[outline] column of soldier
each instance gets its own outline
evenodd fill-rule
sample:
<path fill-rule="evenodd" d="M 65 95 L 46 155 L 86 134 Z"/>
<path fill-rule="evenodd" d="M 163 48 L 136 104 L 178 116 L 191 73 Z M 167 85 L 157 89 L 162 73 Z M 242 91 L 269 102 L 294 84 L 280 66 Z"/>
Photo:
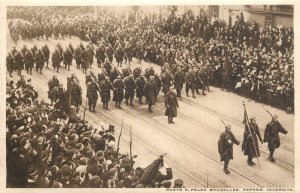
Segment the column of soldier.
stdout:
<path fill-rule="evenodd" d="M 67 114 L 54 108 L 49 104 L 43 101 L 39 101 L 38 94 L 31 85 L 31 81 L 22 78 L 16 82 L 12 81 L 7 82 L 6 114 L 7 158 L 7 187 L 22 188 L 134 188 L 142 188 L 146 187 L 157 188 L 170 188 L 172 184 L 170 180 L 173 178 L 172 169 L 166 166 L 160 168 L 154 176 L 147 178 L 142 168 L 134 166 L 136 156 L 130 156 L 126 153 L 120 153 L 115 141 L 115 132 L 114 125 L 106 125 L 102 122 L 100 128 L 96 128 L 85 120 L 78 116 L 74 108 L 70 109 Z M 175 188 L 184 188 L 182 179 L 175 179 L 173 186 Z"/>
<path fill-rule="evenodd" d="M 58 17 L 41 30 L 41 37 L 61 36 L 74 35 L 98 45 L 100 41 L 110 61 L 113 57 L 112 52 L 116 51 L 115 46 L 117 40 L 121 42 L 122 46 L 117 52 L 129 60 L 133 55 L 141 61 L 141 59 L 161 65 L 165 63 L 181 65 L 186 73 L 195 61 L 200 67 L 205 67 L 205 71 L 211 83 L 215 86 L 224 88 L 253 99 L 292 112 L 294 104 L 294 89 L 293 28 L 288 29 L 277 26 L 267 26 L 264 30 L 256 24 L 250 25 L 245 22 L 242 15 L 233 26 L 229 26 L 219 19 L 215 18 L 210 19 L 203 14 L 196 16 L 188 12 L 182 16 L 168 17 L 145 26 L 145 20 L 130 20 L 125 17 L 111 17 L 105 14 L 95 18 L 87 14 L 83 14 L 73 18 L 72 16 Z M 22 21 L 15 25 L 11 20 L 10 32 L 19 31 L 27 34 L 31 34 L 26 27 L 22 27 Z M 49 21 L 49 15 L 40 15 L 41 20 Z M 25 13 L 29 12 L 25 9 L 19 12 Z"/>

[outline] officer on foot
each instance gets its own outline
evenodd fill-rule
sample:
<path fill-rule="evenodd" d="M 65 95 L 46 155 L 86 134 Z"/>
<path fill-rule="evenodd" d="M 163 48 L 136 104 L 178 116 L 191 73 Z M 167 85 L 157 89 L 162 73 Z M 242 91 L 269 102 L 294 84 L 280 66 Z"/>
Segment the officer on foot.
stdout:
<path fill-rule="evenodd" d="M 227 124 L 225 127 L 225 130 L 221 135 L 218 142 L 218 149 L 220 156 L 220 161 L 224 161 L 224 172 L 225 174 L 229 174 L 231 172 L 228 170 L 228 166 L 230 159 L 233 159 L 233 143 L 237 145 L 241 144 L 240 143 L 235 137 L 231 131 L 231 125 Z"/>
<path fill-rule="evenodd" d="M 288 131 L 284 129 L 278 121 L 278 116 L 273 114 L 271 122 L 269 122 L 266 126 L 264 133 L 264 142 L 267 142 L 268 144 L 268 148 L 270 152 L 269 159 L 271 162 L 275 162 L 273 155 L 275 151 L 275 149 L 279 148 L 280 144 L 279 132 L 280 132 L 287 135 Z"/>

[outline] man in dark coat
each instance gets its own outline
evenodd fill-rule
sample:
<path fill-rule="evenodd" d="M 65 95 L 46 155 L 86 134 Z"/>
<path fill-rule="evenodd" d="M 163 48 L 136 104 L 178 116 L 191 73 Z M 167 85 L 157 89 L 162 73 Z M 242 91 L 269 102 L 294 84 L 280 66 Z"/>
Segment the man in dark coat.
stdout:
<path fill-rule="evenodd" d="M 173 117 L 177 117 L 177 109 L 179 106 L 178 101 L 176 95 L 176 93 L 174 93 L 174 86 L 173 86 L 171 87 L 170 87 L 168 92 L 165 96 L 165 104 L 166 108 L 165 115 L 168 116 L 168 122 L 169 124 L 174 123 L 173 118 Z"/>
<path fill-rule="evenodd" d="M 231 172 L 228 170 L 228 166 L 230 159 L 233 159 L 233 143 L 237 145 L 241 144 L 240 143 L 235 137 L 231 131 L 231 127 L 229 124 L 225 126 L 225 130 L 221 135 L 218 142 L 218 151 L 220 155 L 220 160 L 221 162 L 224 161 L 224 170 L 225 174 L 229 174 Z"/>
<path fill-rule="evenodd" d="M 39 49 L 36 54 L 35 57 L 36 68 L 37 72 L 39 69 L 41 74 L 42 72 L 42 71 L 44 64 L 45 61 L 44 56 L 41 50 L 42 49 Z"/>
<path fill-rule="evenodd" d="M 187 97 L 189 97 L 189 93 L 188 95 L 190 88 L 192 91 L 193 98 L 195 98 L 195 80 L 196 82 L 195 78 L 194 73 L 192 69 L 190 69 L 188 73 L 186 75 L 186 93 Z"/>
<path fill-rule="evenodd" d="M 139 104 L 142 104 L 142 98 L 144 95 L 144 89 L 146 81 L 144 76 L 142 75 L 140 75 L 138 79 L 136 81 L 137 88 L 136 89 L 136 97 L 139 98 Z"/>
<path fill-rule="evenodd" d="M 95 50 L 93 50 L 91 45 L 88 45 L 87 48 L 86 52 L 87 50 L 88 60 L 88 67 L 91 68 L 93 62 L 94 54 L 95 56 L 94 51 Z"/>
<path fill-rule="evenodd" d="M 6 59 L 7 71 L 9 72 L 9 76 L 12 77 L 12 74 L 14 70 L 14 60 L 12 55 L 10 51 Z"/>
<path fill-rule="evenodd" d="M 34 65 L 34 58 L 32 54 L 29 50 L 27 50 L 24 56 L 25 67 L 27 71 L 28 72 L 26 73 L 31 75 L 32 73 L 32 69 Z"/>
<path fill-rule="evenodd" d="M 14 59 L 15 57 L 15 63 L 18 71 L 18 75 L 22 76 L 21 75 L 21 71 L 23 70 L 24 66 L 24 64 L 22 56 L 20 52 L 19 51 L 15 54 Z"/>
<path fill-rule="evenodd" d="M 121 46 L 120 44 L 116 49 L 115 51 L 115 55 L 116 61 L 118 65 L 118 66 L 122 67 L 122 64 L 124 56 L 124 51 Z"/>
<path fill-rule="evenodd" d="M 74 51 L 74 59 L 76 60 L 76 64 L 78 70 L 79 69 L 82 62 L 82 51 L 79 45 Z"/>
<path fill-rule="evenodd" d="M 151 106 L 155 104 L 156 94 L 157 90 L 155 82 L 155 78 L 154 76 L 150 76 L 150 78 L 146 83 L 144 89 L 144 93 L 146 97 L 146 100 L 148 104 L 148 112 L 152 112 Z"/>
<path fill-rule="evenodd" d="M 252 161 L 252 158 L 255 158 L 260 157 L 260 153 L 258 143 L 258 138 L 260 142 L 263 143 L 263 142 L 257 123 L 256 125 L 256 121 L 255 117 L 252 117 L 250 118 L 249 127 L 246 123 L 245 126 L 244 137 L 242 145 L 242 151 L 244 151 L 244 155 L 247 155 L 248 157 L 248 158 L 247 162 L 249 166 L 252 166 L 256 164 Z"/>
<path fill-rule="evenodd" d="M 61 62 L 60 59 L 60 54 L 57 48 L 54 53 L 52 55 L 52 64 L 55 71 L 56 68 L 57 72 L 59 72 L 60 62 Z"/>
<path fill-rule="evenodd" d="M 185 81 L 185 75 L 182 71 L 181 67 L 178 67 L 178 71 L 175 73 L 174 78 L 174 85 L 176 90 L 177 96 L 180 100 L 181 98 L 181 91 L 183 87 L 183 85 Z"/>
<path fill-rule="evenodd" d="M 121 103 L 124 97 L 124 84 L 122 80 L 120 74 L 115 81 L 114 79 L 113 85 L 114 87 L 113 100 L 115 103 L 116 107 L 121 109 Z"/>
<path fill-rule="evenodd" d="M 70 66 L 72 63 L 73 57 L 71 52 L 69 48 L 67 47 L 63 54 L 64 55 L 63 59 L 64 58 L 65 69 L 67 69 L 68 66 L 68 71 L 70 71 Z"/>
<path fill-rule="evenodd" d="M 106 75 L 105 80 L 102 81 L 100 85 L 101 93 L 101 100 L 103 104 L 103 109 L 109 110 L 108 107 L 108 103 L 110 100 L 110 90 L 113 90 L 113 87 L 110 81 L 109 82 L 109 77 L 107 76 Z"/>
<path fill-rule="evenodd" d="M 284 129 L 278 121 L 278 117 L 277 115 L 273 115 L 271 122 L 267 124 L 264 133 L 264 142 L 267 142 L 268 144 L 268 148 L 270 152 L 269 158 L 273 163 L 275 160 L 273 157 L 273 156 L 275 149 L 279 148 L 280 144 L 279 132 L 280 132 L 287 135 L 288 131 Z"/>
<path fill-rule="evenodd" d="M 97 60 L 98 67 L 101 68 L 101 64 L 103 64 L 105 59 L 105 53 L 103 45 L 99 45 L 99 48 L 96 49 L 96 56 L 95 56 Z"/>
<path fill-rule="evenodd" d="M 163 86 L 162 90 L 165 95 L 166 95 L 167 92 L 168 94 L 169 89 L 173 83 L 173 77 L 170 71 L 169 70 L 165 70 L 167 71 L 161 76 L 162 88 Z"/>
<path fill-rule="evenodd" d="M 84 73 L 86 74 L 87 73 L 86 71 L 89 66 L 89 55 L 87 51 L 88 50 L 83 49 L 82 52 L 82 62 L 81 60 L 82 67 L 81 65 L 83 72 Z"/>
<path fill-rule="evenodd" d="M 134 79 L 133 75 L 129 75 L 129 77 L 127 77 L 124 79 L 125 93 L 126 105 L 128 105 L 128 100 L 130 100 L 130 105 L 133 106 L 133 100 L 135 92 L 135 90 L 137 87 L 137 86 Z"/>
<path fill-rule="evenodd" d="M 101 93 L 100 92 L 100 90 L 98 84 L 94 81 L 96 80 L 92 80 L 92 81 L 88 83 L 87 88 L 87 95 L 86 95 L 88 99 L 89 111 L 94 112 L 95 112 L 95 107 L 97 102 L 98 96 L 97 92 Z"/>
<path fill-rule="evenodd" d="M 43 51 L 44 58 L 47 64 L 47 68 L 48 67 L 49 59 L 50 51 L 46 43 L 42 48 L 42 53 Z"/>

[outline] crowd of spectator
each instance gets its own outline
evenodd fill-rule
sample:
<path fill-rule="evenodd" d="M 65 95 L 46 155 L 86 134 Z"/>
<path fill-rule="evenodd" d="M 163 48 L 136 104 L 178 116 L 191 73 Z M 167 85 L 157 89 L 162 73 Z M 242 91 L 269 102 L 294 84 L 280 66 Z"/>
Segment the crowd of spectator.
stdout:
<path fill-rule="evenodd" d="M 220 19 L 206 16 L 203 12 L 196 16 L 189 10 L 182 15 L 170 14 L 164 18 L 150 20 L 148 16 L 138 17 L 119 15 L 111 16 L 101 12 L 96 18 L 93 14 L 84 13 L 76 14 L 81 12 L 79 8 L 60 12 L 70 14 L 61 14 L 57 12 L 53 14 L 44 14 L 43 9 L 54 12 L 51 8 L 40 8 L 16 8 L 9 10 L 10 19 L 17 18 L 25 18 L 26 22 L 30 21 L 39 22 L 40 27 L 47 20 L 51 34 L 56 38 L 73 35 L 77 36 L 84 40 L 95 43 L 104 42 L 113 46 L 118 41 L 129 43 L 134 51 L 135 58 L 141 52 L 144 60 L 162 65 L 166 63 L 173 65 L 183 64 L 189 67 L 193 65 L 194 61 L 205 68 L 212 84 L 223 89 L 232 91 L 260 102 L 266 103 L 293 113 L 294 107 L 294 35 L 293 28 L 285 28 L 281 26 L 260 26 L 256 23 L 247 23 L 242 14 L 237 18 L 236 22 L 230 26 Z M 23 26 L 19 19 L 15 24 L 11 19 L 10 27 L 11 35 L 15 31 L 24 31 L 17 26 Z M 32 27 L 31 30 L 39 32 L 38 27 Z M 45 25 L 44 32 L 46 37 L 47 29 Z M 27 32 L 27 34 L 36 34 L 37 32 Z M 17 10 L 18 14 L 12 14 Z M 36 14 L 27 14 L 33 12 Z"/>
<path fill-rule="evenodd" d="M 80 117 L 72 106 L 69 113 L 62 112 L 44 101 L 39 101 L 38 94 L 31 85 L 31 80 L 26 80 L 22 77 L 16 83 L 12 80 L 7 81 L 6 117 L 7 167 L 7 187 L 32 188 L 79 188 L 83 187 L 96 188 L 141 188 L 146 187 L 159 188 L 169 188 L 172 184 L 170 180 L 173 178 L 172 169 L 163 167 L 161 164 L 159 169 L 154 172 L 152 177 L 148 175 L 149 169 L 143 169 L 140 167 L 134 167 L 136 155 L 131 157 L 126 153 L 119 153 L 116 146 L 117 140 L 115 136 L 115 126 L 102 123 L 97 128 Z M 184 183 L 180 179 L 175 182 L 174 187 L 181 187 Z"/>

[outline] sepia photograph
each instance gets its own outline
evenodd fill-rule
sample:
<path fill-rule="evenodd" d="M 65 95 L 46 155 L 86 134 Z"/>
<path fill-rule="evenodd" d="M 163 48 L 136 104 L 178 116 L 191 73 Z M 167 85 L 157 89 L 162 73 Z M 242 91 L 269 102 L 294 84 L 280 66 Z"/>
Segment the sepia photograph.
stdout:
<path fill-rule="evenodd" d="M 295 143 L 294 34 L 294 4 L 216 5 L 174 5 L 170 5 L 34 6 L 8 6 L 4 8 L 6 19 L 3 23 L 6 61 L 4 67 L 6 82 L 5 116 L 6 124 L 4 155 L 6 172 L 2 174 L 5 178 L 5 189 L 36 188 L 106 188 L 145 188 L 163 191 L 251 191 L 295 191 Z"/>

